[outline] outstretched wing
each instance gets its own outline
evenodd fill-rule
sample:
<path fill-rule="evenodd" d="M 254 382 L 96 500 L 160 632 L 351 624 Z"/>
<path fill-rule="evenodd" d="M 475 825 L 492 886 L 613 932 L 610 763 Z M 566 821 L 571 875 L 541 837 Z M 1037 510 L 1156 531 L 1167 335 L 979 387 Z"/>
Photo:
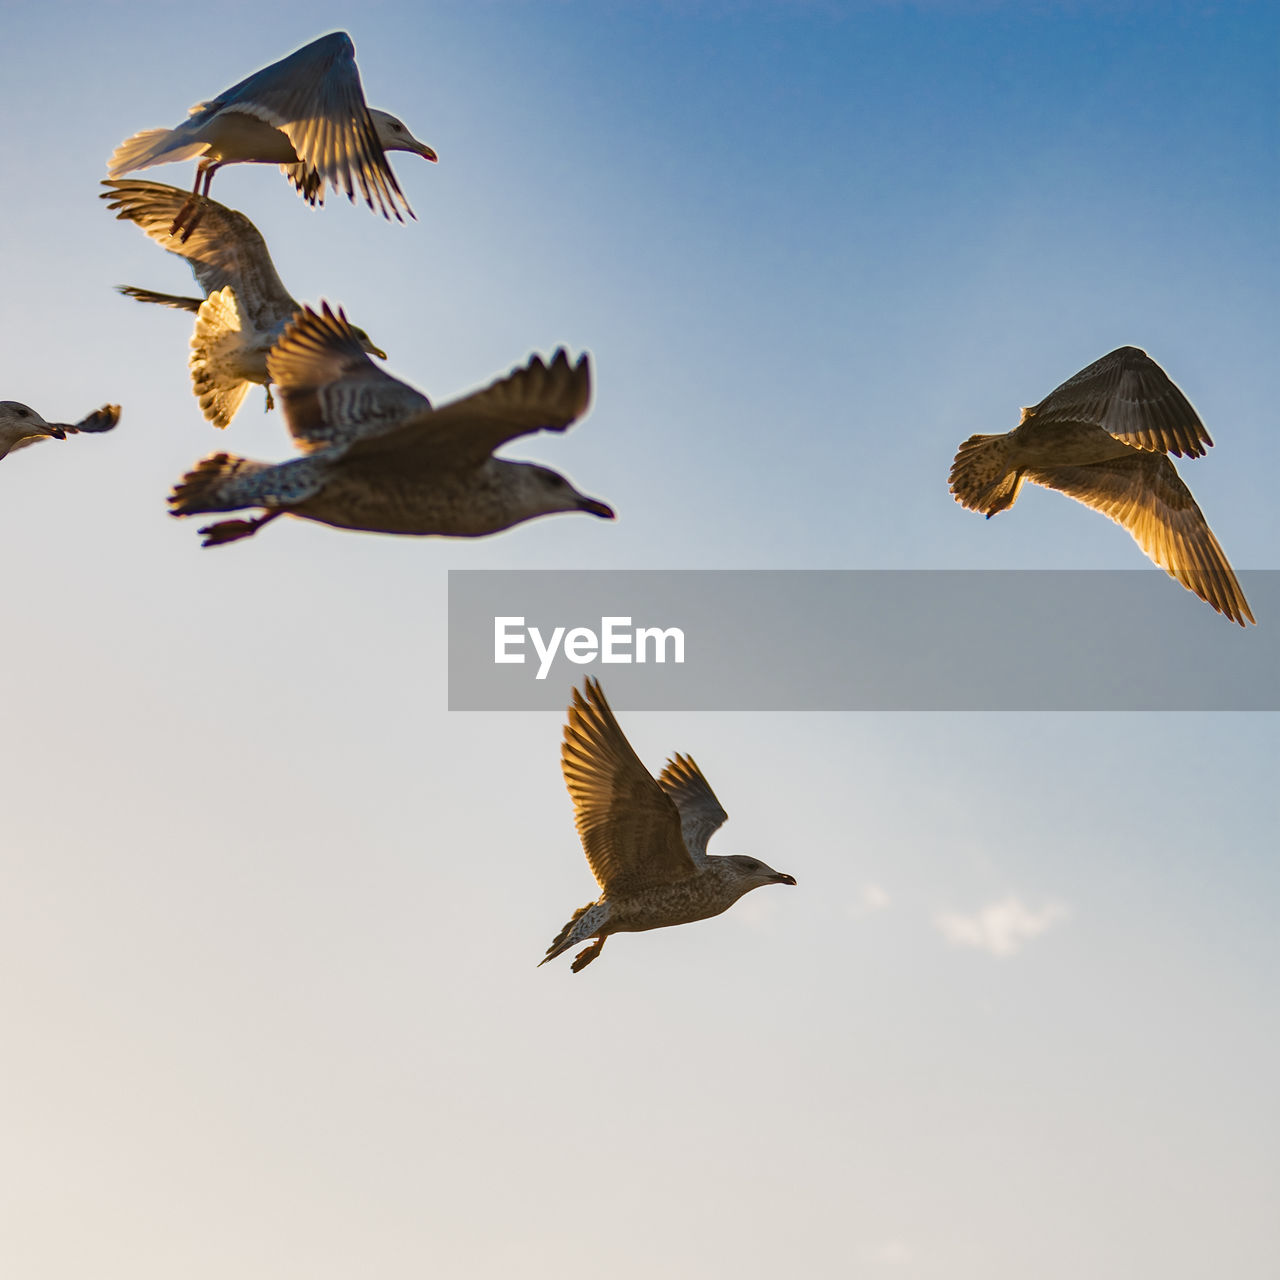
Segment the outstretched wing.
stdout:
<path fill-rule="evenodd" d="M 67 434 L 82 433 L 101 433 L 113 429 L 118 423 L 121 413 L 120 405 L 106 404 L 74 425 L 63 425 L 63 429 Z"/>
<path fill-rule="evenodd" d="M 185 240 L 170 231 L 179 212 L 192 197 L 190 192 L 165 184 L 136 180 L 105 180 L 102 185 L 109 189 L 99 194 L 117 214 L 117 219 L 132 221 L 162 248 L 185 259 L 206 296 L 229 285 L 259 331 L 268 331 L 299 307 L 285 288 L 276 271 L 262 235 L 245 215 L 208 198 L 198 198 L 198 217 L 187 220 L 194 224 Z"/>
<path fill-rule="evenodd" d="M 285 419 L 298 447 L 305 452 L 351 445 L 357 441 L 399 430 L 405 423 L 432 412 L 429 398 L 373 365 L 341 308 L 336 313 L 324 302 L 321 314 L 303 306 L 268 355 L 268 372 L 283 403 Z"/>
<path fill-rule="evenodd" d="M 606 896 L 622 898 L 646 888 L 688 879 L 698 870 L 682 838 L 680 817 L 675 803 L 641 763 L 619 727 L 597 681 L 588 678 L 582 694 L 575 688 L 564 732 L 562 771 L 575 808 L 576 825 L 591 869 Z"/>
<path fill-rule="evenodd" d="M 301 164 L 282 166 L 308 200 L 322 199 L 325 182 L 354 200 L 358 189 L 370 207 L 403 222 L 401 211 L 413 215 L 386 158 L 363 94 L 352 42 L 345 32 L 333 32 L 318 39 L 233 86 L 213 100 L 193 108 L 193 116 L 207 121 L 223 110 L 245 112 L 285 132 Z"/>
<path fill-rule="evenodd" d="M 1024 410 L 1023 421 L 1033 418 L 1036 423 L 1086 422 L 1100 427 L 1120 441 L 1142 450 L 1201 457 L 1213 442 L 1196 411 L 1163 369 L 1142 350 L 1128 345 L 1107 354 L 1066 381 L 1031 409 Z"/>
<path fill-rule="evenodd" d="M 1026 478 L 1037 484 L 1057 490 L 1107 516 L 1128 531 L 1149 558 L 1216 610 L 1242 626 L 1255 620 L 1226 557 L 1194 499 L 1166 455 L 1148 452 L 1086 466 L 1049 468 L 1027 471 Z"/>
<path fill-rule="evenodd" d="M 591 392 L 590 364 L 586 353 L 571 364 L 564 350 L 558 349 L 549 364 L 536 355 L 526 364 L 483 389 L 406 421 L 398 431 L 362 438 L 350 453 L 365 458 L 394 452 L 397 466 L 423 465 L 441 469 L 466 469 L 482 465 L 496 448 L 513 439 L 542 430 L 564 431 L 588 409 Z"/>
<path fill-rule="evenodd" d="M 727 815 L 695 761 L 690 757 L 676 753 L 668 762 L 658 780 L 660 785 L 676 805 L 680 816 L 683 839 L 694 861 L 700 864 L 705 862 L 707 845 L 711 836 L 727 821 Z"/>

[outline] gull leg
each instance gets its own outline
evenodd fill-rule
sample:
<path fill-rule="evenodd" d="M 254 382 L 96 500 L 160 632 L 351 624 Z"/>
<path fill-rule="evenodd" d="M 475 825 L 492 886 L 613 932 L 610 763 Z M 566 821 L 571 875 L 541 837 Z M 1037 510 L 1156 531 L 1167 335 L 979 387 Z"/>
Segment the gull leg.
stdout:
<path fill-rule="evenodd" d="M 232 520 L 219 522 L 202 528 L 198 531 L 204 538 L 202 545 L 206 547 L 220 545 L 250 536 L 263 526 L 284 513 L 282 509 L 269 512 L 256 520 Z"/>
<path fill-rule="evenodd" d="M 599 956 L 606 939 L 606 935 L 597 938 L 592 945 L 577 954 L 571 966 L 571 972 L 577 973 Z"/>
<path fill-rule="evenodd" d="M 203 170 L 203 162 L 197 166 L 195 179 L 191 193 L 179 209 L 171 225 L 169 234 L 176 237 L 183 228 L 185 220 L 193 209 L 200 193 L 200 187 Z"/>
<path fill-rule="evenodd" d="M 266 396 L 264 412 L 269 412 L 273 410 L 275 406 L 271 390 L 270 384 L 263 384 Z"/>
<path fill-rule="evenodd" d="M 185 244 L 203 216 L 202 200 L 207 199 L 213 174 L 220 166 L 220 162 L 210 162 L 206 159 L 198 165 L 192 191 L 177 213 L 170 228 L 170 235 L 178 236 Z"/>

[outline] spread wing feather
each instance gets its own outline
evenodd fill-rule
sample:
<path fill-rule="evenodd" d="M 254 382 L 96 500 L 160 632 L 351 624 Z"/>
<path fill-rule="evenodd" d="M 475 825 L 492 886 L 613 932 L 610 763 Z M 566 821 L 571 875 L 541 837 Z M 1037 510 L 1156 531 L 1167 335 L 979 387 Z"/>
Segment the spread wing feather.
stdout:
<path fill-rule="evenodd" d="M 597 681 L 588 678 L 582 694 L 575 688 L 564 733 L 561 767 L 574 805 L 576 824 L 589 865 L 604 893 L 610 897 L 625 897 L 643 889 L 686 879 L 696 874 L 697 867 L 684 842 L 677 805 L 642 764 L 619 727 Z"/>
<path fill-rule="evenodd" d="M 223 111 L 242 111 L 282 130 L 288 137 L 298 157 L 298 164 L 281 166 L 309 202 L 322 203 L 326 182 L 353 200 L 358 190 L 370 207 L 403 222 L 401 210 L 414 216 L 385 157 L 365 100 L 351 40 L 345 32 L 334 32 L 322 37 L 268 67 L 257 72 L 215 98 L 192 109 L 192 123 L 199 126 Z"/>
<path fill-rule="evenodd" d="M 675 803 L 680 816 L 683 839 L 694 861 L 700 864 L 705 862 L 707 845 L 711 837 L 727 820 L 728 816 L 695 761 L 690 757 L 677 753 L 668 762 L 658 780 L 661 787 Z"/>
<path fill-rule="evenodd" d="M 185 240 L 170 231 L 180 211 L 191 198 L 191 193 L 169 185 L 140 180 L 106 181 L 102 185 L 109 189 L 100 194 L 120 220 L 132 221 L 159 246 L 185 259 L 205 296 L 229 286 L 233 288 L 241 306 L 259 331 L 268 331 L 299 307 L 279 278 L 261 233 L 245 215 L 208 198 L 198 198 L 199 215 Z"/>
<path fill-rule="evenodd" d="M 1143 450 L 1194 457 L 1203 455 L 1213 441 L 1195 410 L 1164 370 L 1141 349 L 1125 346 L 1107 354 L 1067 380 L 1035 406 L 1025 411 L 1023 420 L 1034 419 L 1036 423 L 1087 422 L 1099 426 L 1120 441 Z"/>
<path fill-rule="evenodd" d="M 1198 506 L 1167 455 L 1149 452 L 1085 466 L 1054 467 L 1027 471 L 1026 476 L 1031 482 L 1059 491 L 1100 512 L 1127 530 L 1146 554 L 1154 562 L 1216 610 L 1242 626 L 1255 620 L 1227 559 Z"/>
<path fill-rule="evenodd" d="M 585 353 L 571 364 L 562 347 L 547 364 L 536 354 L 524 365 L 479 391 L 437 407 L 430 414 L 413 416 L 397 431 L 362 438 L 350 452 L 365 457 L 394 452 L 397 467 L 422 466 L 465 469 L 482 465 L 500 445 L 540 430 L 564 431 L 588 409 L 591 393 L 590 363 Z"/>
<path fill-rule="evenodd" d="M 64 425 L 62 429 L 69 434 L 78 433 L 99 433 L 109 431 L 117 425 L 121 415 L 120 405 L 106 404 L 73 425 Z"/>
<path fill-rule="evenodd" d="M 429 399 L 418 391 L 374 366 L 341 309 L 335 312 L 325 303 L 320 314 L 307 307 L 301 308 L 267 357 L 268 371 L 282 402 L 286 422 L 297 446 L 305 452 L 351 445 L 358 440 L 399 430 L 405 423 L 432 411 Z"/>

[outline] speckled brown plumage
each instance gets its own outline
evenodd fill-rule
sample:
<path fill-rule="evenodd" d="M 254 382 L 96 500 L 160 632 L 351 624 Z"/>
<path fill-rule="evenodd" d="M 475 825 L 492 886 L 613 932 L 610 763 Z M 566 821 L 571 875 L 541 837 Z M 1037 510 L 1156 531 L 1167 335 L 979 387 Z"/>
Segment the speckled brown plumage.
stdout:
<path fill-rule="evenodd" d="M 374 366 L 344 315 L 325 306 L 319 313 L 303 307 L 270 353 L 267 364 L 294 441 L 306 455 L 275 466 L 222 453 L 208 457 L 182 478 L 170 496 L 171 513 L 177 516 L 261 507 L 266 513 L 256 520 L 224 521 L 201 530 L 210 546 L 249 536 L 269 521 L 285 514 L 341 528 L 421 536 L 480 537 L 542 515 L 578 511 L 612 520 L 610 507 L 577 491 L 564 477 L 546 467 L 492 456 L 501 444 L 539 430 L 565 431 L 587 408 L 590 398 L 590 365 L 585 354 L 571 364 L 563 348 L 547 363 L 538 356 L 483 389 L 435 408 L 425 395 Z"/>
<path fill-rule="evenodd" d="M 542 964 L 589 938 L 595 941 L 575 958 L 571 971 L 578 972 L 598 956 L 606 938 L 612 933 L 645 931 L 718 916 L 751 889 L 767 884 L 795 884 L 794 878 L 750 857 L 707 855 L 705 844 L 728 817 L 695 762 L 689 756 L 675 755 L 658 779 L 653 778 L 630 747 L 597 681 L 588 678 L 581 693 L 574 689 L 562 746 L 562 766 L 584 852 L 603 893 L 598 900 L 578 910 L 551 943 Z"/>

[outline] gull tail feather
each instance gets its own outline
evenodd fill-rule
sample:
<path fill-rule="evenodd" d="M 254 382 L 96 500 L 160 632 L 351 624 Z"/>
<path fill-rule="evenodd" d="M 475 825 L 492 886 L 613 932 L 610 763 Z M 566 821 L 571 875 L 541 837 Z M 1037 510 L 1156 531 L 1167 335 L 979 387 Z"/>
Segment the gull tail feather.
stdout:
<path fill-rule="evenodd" d="M 224 428 L 231 422 L 247 394 L 250 383 L 231 372 L 245 345 L 240 316 L 233 289 L 229 286 L 212 293 L 198 308 L 196 326 L 191 342 L 189 365 L 193 389 L 206 419 L 218 428 Z"/>
<path fill-rule="evenodd" d="M 608 920 L 608 906 L 594 901 L 576 910 L 548 948 L 545 957 L 539 963 L 539 967 L 595 934 Z M 599 937 L 593 945 L 575 958 L 572 971 L 577 972 L 597 956 L 604 943 L 604 937 Z M 596 913 L 584 920 L 592 912 Z"/>
<path fill-rule="evenodd" d="M 197 314 L 202 306 L 202 299 L 161 293 L 134 286 L 117 286 L 117 292 L 141 302 L 151 303 Z"/>
<path fill-rule="evenodd" d="M 1013 505 L 1023 480 L 1023 473 L 1010 463 L 1013 447 L 1007 434 L 975 434 L 962 444 L 954 459 L 949 477 L 950 491 L 965 508 L 979 511 L 989 517 Z"/>
<path fill-rule="evenodd" d="M 276 505 L 270 481 L 261 481 L 264 474 L 275 469 L 269 464 L 226 453 L 216 453 L 205 458 L 192 470 L 185 474 L 169 495 L 170 514 L 178 516 L 238 510 L 247 507 Z"/>
<path fill-rule="evenodd" d="M 108 177 L 114 179 L 132 171 L 161 163 L 179 162 L 203 155 L 207 145 L 204 141 L 189 141 L 187 132 L 181 128 L 145 130 L 135 134 L 118 145 L 108 162 Z"/>

